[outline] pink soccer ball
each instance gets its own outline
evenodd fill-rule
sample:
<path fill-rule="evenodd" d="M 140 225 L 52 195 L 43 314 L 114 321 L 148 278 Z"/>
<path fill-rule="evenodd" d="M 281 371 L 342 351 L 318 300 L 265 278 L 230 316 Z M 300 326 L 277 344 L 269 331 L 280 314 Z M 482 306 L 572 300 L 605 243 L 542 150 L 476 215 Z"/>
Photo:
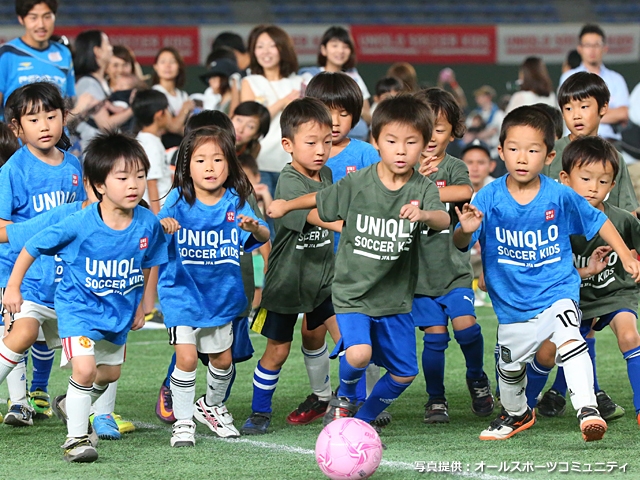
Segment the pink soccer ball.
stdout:
<path fill-rule="evenodd" d="M 382 458 L 382 443 L 375 429 L 363 421 L 353 418 L 342 418 L 332 422 L 323 429 L 318 438 L 315 450 L 317 463 L 324 474 L 332 480 L 357 479 L 367 479 L 377 470 Z"/>

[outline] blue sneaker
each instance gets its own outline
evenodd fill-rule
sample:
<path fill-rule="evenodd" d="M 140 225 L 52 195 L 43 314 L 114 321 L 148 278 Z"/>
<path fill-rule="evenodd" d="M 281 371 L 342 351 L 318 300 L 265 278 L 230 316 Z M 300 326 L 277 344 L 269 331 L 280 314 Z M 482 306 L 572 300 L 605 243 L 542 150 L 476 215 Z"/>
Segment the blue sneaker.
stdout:
<path fill-rule="evenodd" d="M 33 418 L 34 414 L 33 410 L 30 405 L 12 404 L 9 410 L 4 418 L 4 424 L 10 425 L 16 427 L 29 426 L 33 426 Z"/>
<path fill-rule="evenodd" d="M 99 439 L 110 440 L 120 440 L 121 436 L 119 429 L 115 420 L 111 414 L 95 415 L 92 424 L 93 428 L 97 435 Z"/>
<path fill-rule="evenodd" d="M 271 413 L 253 412 L 249 418 L 245 422 L 239 432 L 243 435 L 259 435 L 266 434 L 270 423 L 271 417 Z"/>

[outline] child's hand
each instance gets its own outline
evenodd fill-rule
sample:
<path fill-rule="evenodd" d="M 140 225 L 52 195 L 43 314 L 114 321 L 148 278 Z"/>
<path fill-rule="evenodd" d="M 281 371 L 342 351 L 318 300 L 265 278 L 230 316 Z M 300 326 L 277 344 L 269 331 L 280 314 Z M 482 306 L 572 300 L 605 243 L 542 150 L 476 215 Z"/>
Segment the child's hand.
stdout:
<path fill-rule="evenodd" d="M 480 274 L 478 280 L 478 288 L 483 291 L 487 293 L 487 289 L 485 280 L 484 276 L 484 272 L 480 272 Z"/>
<path fill-rule="evenodd" d="M 457 205 L 455 208 L 460 224 L 463 233 L 467 234 L 475 232 L 480 226 L 482 222 L 483 213 L 471 204 L 465 203 L 461 212 Z"/>
<path fill-rule="evenodd" d="M 145 326 L 145 316 L 144 311 L 141 303 L 135 313 L 133 324 L 132 325 L 131 330 L 138 330 Z"/>
<path fill-rule="evenodd" d="M 160 220 L 163 229 L 166 234 L 173 234 L 177 232 L 181 227 L 177 220 L 173 218 L 168 217 Z"/>
<path fill-rule="evenodd" d="M 13 314 L 20 313 L 23 300 L 21 293 L 19 288 L 14 288 L 10 286 L 7 286 L 4 293 L 3 298 L 3 304 L 8 313 Z"/>
<path fill-rule="evenodd" d="M 239 214 L 237 218 L 238 218 L 239 222 L 238 223 L 238 227 L 242 229 L 251 233 L 256 233 L 260 226 L 259 222 L 254 218 Z"/>
<path fill-rule="evenodd" d="M 437 156 L 432 156 L 430 157 L 425 157 L 421 160 L 421 164 L 419 168 L 419 173 L 427 177 L 434 173 L 438 171 L 437 167 L 430 164 L 437 159 Z"/>
<path fill-rule="evenodd" d="M 588 264 L 588 272 L 589 276 L 597 275 L 603 271 L 607 267 L 608 261 L 608 255 L 613 249 L 609 246 L 600 246 L 593 251 L 589 259 Z"/>
<path fill-rule="evenodd" d="M 272 202 L 267 209 L 267 213 L 271 218 L 275 219 L 283 217 L 287 212 L 286 205 L 287 201 L 279 199 Z"/>
<path fill-rule="evenodd" d="M 623 266 L 625 270 L 630 274 L 636 283 L 640 283 L 640 263 L 637 259 L 631 256 L 623 261 Z"/>
<path fill-rule="evenodd" d="M 419 222 L 422 216 L 422 210 L 417 206 L 410 204 L 406 204 L 401 208 L 400 213 L 400 219 L 407 219 L 411 222 Z"/>

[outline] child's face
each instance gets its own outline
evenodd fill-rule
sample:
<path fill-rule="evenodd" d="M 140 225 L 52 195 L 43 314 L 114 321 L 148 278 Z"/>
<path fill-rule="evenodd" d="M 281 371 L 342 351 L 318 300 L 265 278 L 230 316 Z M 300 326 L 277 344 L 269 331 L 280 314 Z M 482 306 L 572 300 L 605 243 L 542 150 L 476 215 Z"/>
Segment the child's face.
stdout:
<path fill-rule="evenodd" d="M 128 75 L 121 75 L 116 78 L 113 88 L 113 91 L 125 91 L 134 89 L 136 86 L 136 80 L 134 76 Z"/>
<path fill-rule="evenodd" d="M 146 174 L 143 166 L 140 162 L 134 167 L 128 166 L 123 158 L 116 163 L 111 171 L 107 176 L 104 183 L 96 185 L 97 190 L 102 196 L 102 202 L 118 209 L 130 210 L 136 207 L 142 198 L 146 188 Z"/>
<path fill-rule="evenodd" d="M 196 195 L 201 194 L 208 195 L 221 189 L 228 178 L 228 163 L 223 151 L 215 141 L 208 141 L 198 146 L 193 152 L 190 161 L 190 172 L 193 182 Z"/>
<path fill-rule="evenodd" d="M 259 65 L 264 69 L 272 69 L 278 67 L 280 63 L 280 53 L 274 40 L 265 32 L 258 36 L 255 46 L 254 54 Z"/>
<path fill-rule="evenodd" d="M 612 165 L 607 162 L 605 166 L 600 162 L 585 164 L 574 167 L 568 175 L 565 171 L 560 172 L 560 181 L 571 188 L 588 201 L 592 206 L 597 207 L 603 202 L 615 184 Z"/>
<path fill-rule="evenodd" d="M 382 165 L 391 172 L 397 175 L 404 175 L 412 171 L 419 161 L 422 154 L 426 147 L 426 142 L 422 133 L 410 125 L 398 123 L 391 123 L 383 126 L 378 139 L 373 139 L 373 146 L 380 151 Z"/>
<path fill-rule="evenodd" d="M 235 115 L 231 118 L 236 134 L 236 147 L 242 146 L 246 144 L 250 141 L 257 138 L 259 134 L 260 119 L 256 116 L 251 116 Z"/>
<path fill-rule="evenodd" d="M 529 126 L 520 125 L 509 128 L 503 145 L 498 147 L 498 151 L 510 175 L 514 181 L 520 184 L 525 185 L 536 179 L 541 172 L 545 164 L 551 163 L 555 155 L 554 151 L 547 153 L 547 148 L 545 145 L 543 132 Z"/>
<path fill-rule="evenodd" d="M 452 133 L 453 127 L 441 112 L 436 119 L 431 139 L 428 144 L 425 153 L 426 156 L 435 156 L 439 159 L 443 158 L 448 144 L 454 140 Z"/>
<path fill-rule="evenodd" d="M 583 100 L 572 100 L 563 106 L 562 113 L 565 123 L 573 136 L 591 136 L 596 135 L 601 118 L 607 113 L 608 105 L 604 105 L 600 110 L 594 97 L 589 97 Z"/>
<path fill-rule="evenodd" d="M 283 149 L 292 155 L 292 161 L 295 167 L 296 164 L 309 172 L 318 172 L 325 164 L 329 157 L 332 143 L 332 129 L 328 126 L 311 121 L 301 124 L 298 128 L 292 139 L 284 138 L 282 140 Z"/>
<path fill-rule="evenodd" d="M 220 77 L 218 76 L 213 76 L 208 78 L 208 83 L 213 92 L 217 94 L 220 93 Z"/>
<path fill-rule="evenodd" d="M 469 172 L 469 178 L 474 187 L 483 185 L 485 180 L 495 168 L 495 164 L 484 150 L 478 148 L 474 148 L 464 153 L 462 160 L 466 163 Z"/>
<path fill-rule="evenodd" d="M 351 50 L 347 44 L 337 39 L 331 39 L 326 45 L 321 45 L 320 50 L 322 55 L 323 55 L 327 58 L 327 62 L 337 67 L 341 67 L 348 61 L 351 54 Z"/>
<path fill-rule="evenodd" d="M 165 80 L 174 80 L 178 76 L 179 70 L 179 66 L 178 62 L 172 53 L 167 51 L 161 53 L 153 67 L 157 74 L 160 79 Z"/>
<path fill-rule="evenodd" d="M 61 110 L 57 109 L 52 111 L 48 111 L 41 110 L 34 114 L 22 116 L 20 120 L 20 127 L 18 131 L 22 140 L 26 143 L 40 151 L 49 151 L 54 148 L 61 137 L 65 123 L 65 119 Z"/>
<path fill-rule="evenodd" d="M 110 59 L 106 72 L 110 79 L 118 79 L 122 75 L 128 75 L 133 74 L 131 64 L 123 59 L 114 55 Z"/>
<path fill-rule="evenodd" d="M 344 142 L 349 142 L 347 137 L 352 127 L 353 116 L 343 109 L 339 108 L 331 108 L 332 128 L 332 145 L 340 145 Z"/>

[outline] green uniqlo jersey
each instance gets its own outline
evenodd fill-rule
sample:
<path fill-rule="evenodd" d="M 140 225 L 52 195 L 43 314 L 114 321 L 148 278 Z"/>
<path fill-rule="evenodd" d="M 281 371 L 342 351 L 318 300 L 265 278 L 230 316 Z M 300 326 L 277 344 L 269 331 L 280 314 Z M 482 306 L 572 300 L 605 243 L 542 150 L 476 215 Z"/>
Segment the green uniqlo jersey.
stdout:
<path fill-rule="evenodd" d="M 629 309 L 635 312 L 638 306 L 638 294 L 637 285 L 632 278 L 624 269 L 616 253 L 611 251 L 607 267 L 600 273 L 582 280 L 580 291 L 580 306 L 583 318 L 588 319 L 595 318 L 622 309 Z M 605 214 L 617 229 L 628 248 L 640 251 L 640 222 L 631 213 L 603 202 Z M 605 241 L 597 234 L 593 239 L 588 242 L 584 236 L 571 236 L 571 242 L 575 266 L 579 268 L 586 267 L 590 256 L 597 247 L 606 245 Z"/>
<path fill-rule="evenodd" d="M 384 186 L 377 173 L 379 163 L 349 174 L 336 184 L 318 193 L 317 198 L 318 212 L 322 220 L 329 222 L 340 220 L 344 221 L 336 259 L 336 272 L 333 285 L 333 302 L 336 313 L 361 313 L 374 317 L 406 313 L 411 312 L 418 272 L 418 249 L 416 244 L 419 231 L 418 224 L 399 218 L 400 210 L 404 205 L 413 204 L 424 210 L 446 210 L 440 201 L 437 188 L 433 182 L 415 171 L 407 183 L 398 190 L 392 191 Z"/>
<path fill-rule="evenodd" d="M 255 293 L 255 286 L 253 264 L 252 254 L 245 252 L 241 248 L 240 255 L 240 266 L 244 289 L 248 302 L 247 308 L 241 313 L 240 317 L 245 317 L 249 316 L 252 309 L 252 305 Z M 264 217 L 260 209 L 256 198 L 253 193 L 247 200 L 257 217 L 264 220 Z"/>
<path fill-rule="evenodd" d="M 628 211 L 635 211 L 639 206 L 626 164 L 622 156 L 618 151 L 618 156 L 620 168 L 617 176 L 615 180 L 616 184 L 610 193 L 607 202 L 613 205 Z M 556 141 L 555 146 L 556 155 L 551 164 L 545 166 L 542 173 L 547 176 L 557 181 L 562 170 L 562 155 L 565 149 L 570 142 L 569 136 L 566 136 Z"/>
<path fill-rule="evenodd" d="M 284 314 L 311 312 L 331 295 L 331 285 L 334 271 L 333 232 L 310 224 L 306 221 L 310 210 L 298 210 L 289 213 L 275 221 L 276 234 L 268 261 L 268 265 L 262 297 L 261 307 L 269 311 Z M 313 192 L 318 192 L 332 185 L 332 175 L 329 167 L 323 167 L 320 172 L 321 182 L 315 181 L 301 174 L 288 163 L 281 172 L 275 192 L 275 199 L 291 200 Z"/>
<path fill-rule="evenodd" d="M 472 288 L 473 272 L 470 262 L 470 251 L 462 252 L 453 245 L 453 232 L 458 220 L 453 204 L 446 203 L 445 207 L 451 216 L 450 226 L 447 230 L 437 231 L 430 229 L 422 223 L 420 227 L 419 272 L 416 294 L 437 297 L 443 296 L 455 288 Z M 438 188 L 456 185 L 467 185 L 472 188 L 466 164 L 459 159 L 447 154 L 438 166 L 438 171 L 428 176 Z"/>

